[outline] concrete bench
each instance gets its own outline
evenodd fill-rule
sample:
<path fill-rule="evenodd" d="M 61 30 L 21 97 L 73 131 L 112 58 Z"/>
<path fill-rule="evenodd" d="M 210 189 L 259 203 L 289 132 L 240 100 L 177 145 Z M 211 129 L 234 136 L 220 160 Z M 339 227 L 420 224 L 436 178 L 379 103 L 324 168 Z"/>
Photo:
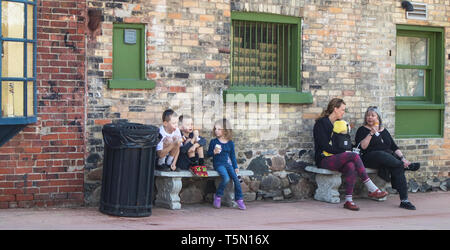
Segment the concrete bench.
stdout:
<path fill-rule="evenodd" d="M 314 199 L 331 203 L 340 203 L 340 195 L 338 190 L 342 182 L 341 177 L 341 172 L 333 171 L 321 168 L 318 168 L 314 166 L 308 166 L 304 169 L 309 172 L 315 173 L 315 179 L 318 187 L 315 192 Z M 367 168 L 366 169 L 367 174 L 376 174 L 378 170 Z M 384 184 L 380 183 L 379 184 L 375 183 L 381 190 L 385 185 L 385 181 Z M 365 187 L 362 196 L 367 197 L 368 192 Z M 387 197 L 383 197 L 385 198 L 377 199 L 378 201 L 382 201 L 387 199 Z M 376 182 L 380 182 L 381 178 L 380 179 Z M 371 178 L 374 182 L 376 181 Z"/>
<path fill-rule="evenodd" d="M 197 178 L 201 179 L 206 178 L 215 178 L 215 183 L 216 189 L 220 183 L 221 179 L 217 171 L 213 170 L 207 170 L 208 174 L 208 177 L 201 177 L 194 175 L 188 170 L 170 171 L 163 171 L 155 170 L 156 194 L 155 206 L 165 207 L 171 209 L 181 209 L 181 206 L 179 194 L 182 188 L 182 178 Z M 234 200 L 234 187 L 231 179 L 224 192 L 224 196 L 222 198 L 222 204 L 226 206 L 234 207 L 238 206 L 237 205 Z M 253 171 L 249 170 L 241 170 L 240 168 L 239 175 L 242 176 L 253 176 Z"/>

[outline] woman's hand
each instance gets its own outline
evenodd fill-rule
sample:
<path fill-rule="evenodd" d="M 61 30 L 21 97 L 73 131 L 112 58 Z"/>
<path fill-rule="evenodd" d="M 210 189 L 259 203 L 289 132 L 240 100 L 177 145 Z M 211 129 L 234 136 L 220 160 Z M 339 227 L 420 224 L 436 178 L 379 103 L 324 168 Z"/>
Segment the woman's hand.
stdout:
<path fill-rule="evenodd" d="M 406 159 L 406 158 L 402 158 L 402 161 L 404 165 L 404 168 L 406 168 L 412 163 L 410 162 Z"/>
<path fill-rule="evenodd" d="M 235 171 L 236 174 L 239 174 L 239 168 L 236 168 Z"/>
<path fill-rule="evenodd" d="M 379 132 L 379 126 L 378 125 L 374 125 L 369 128 L 371 129 L 370 133 L 373 135 Z"/>

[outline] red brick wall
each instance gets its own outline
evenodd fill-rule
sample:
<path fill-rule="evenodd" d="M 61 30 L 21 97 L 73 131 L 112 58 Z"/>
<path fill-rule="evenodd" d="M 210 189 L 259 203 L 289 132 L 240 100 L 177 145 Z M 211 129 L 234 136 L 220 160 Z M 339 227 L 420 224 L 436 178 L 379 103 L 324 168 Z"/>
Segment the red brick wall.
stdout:
<path fill-rule="evenodd" d="M 83 173 L 85 149 L 85 85 L 85 18 L 86 0 L 39 0 L 38 4 L 37 45 L 37 53 L 38 123 L 29 125 L 12 139 L 0 148 L 0 208 L 42 206 L 66 206 L 83 204 Z"/>

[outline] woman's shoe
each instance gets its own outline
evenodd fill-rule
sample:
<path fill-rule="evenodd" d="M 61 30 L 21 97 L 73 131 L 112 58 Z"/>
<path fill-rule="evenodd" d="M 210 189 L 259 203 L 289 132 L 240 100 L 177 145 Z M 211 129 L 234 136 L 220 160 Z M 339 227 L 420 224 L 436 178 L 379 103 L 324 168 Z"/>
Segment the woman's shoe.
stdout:
<path fill-rule="evenodd" d="M 404 208 L 410 210 L 416 210 L 416 208 L 411 202 L 407 201 L 408 202 L 401 202 L 399 207 L 402 208 Z"/>
<path fill-rule="evenodd" d="M 420 167 L 420 163 L 416 162 L 417 163 L 410 163 L 412 164 L 408 165 L 407 169 L 406 167 L 405 170 L 412 171 L 417 171 Z"/>
<path fill-rule="evenodd" d="M 219 196 L 214 195 L 213 207 L 214 206 L 216 208 L 220 208 L 221 206 L 221 197 Z"/>
<path fill-rule="evenodd" d="M 344 205 L 344 208 L 354 211 L 359 211 L 360 209 L 354 202 L 346 201 Z"/>
<path fill-rule="evenodd" d="M 379 199 L 386 197 L 388 194 L 388 192 L 382 191 L 378 189 L 377 190 L 373 192 L 369 192 L 368 195 L 370 198 L 374 198 Z"/>
<path fill-rule="evenodd" d="M 239 209 L 244 210 L 246 209 L 246 207 L 242 199 L 238 200 L 236 202 L 238 206 Z"/>

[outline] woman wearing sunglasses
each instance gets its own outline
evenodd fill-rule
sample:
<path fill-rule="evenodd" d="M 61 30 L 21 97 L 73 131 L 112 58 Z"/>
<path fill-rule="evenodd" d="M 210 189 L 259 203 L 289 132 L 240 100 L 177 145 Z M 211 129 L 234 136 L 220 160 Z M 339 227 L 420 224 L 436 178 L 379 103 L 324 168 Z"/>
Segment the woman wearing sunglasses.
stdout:
<path fill-rule="evenodd" d="M 415 210 L 416 208 L 408 199 L 406 178 L 404 171 L 406 170 L 417 171 L 420 167 L 420 163 L 410 163 L 404 156 L 396 144 L 388 131 L 383 125 L 380 110 L 375 106 L 370 106 L 367 110 L 364 117 L 364 125 L 359 128 L 356 133 L 355 142 L 360 148 L 363 162 L 365 166 L 369 168 L 378 169 L 378 175 L 385 180 L 391 183 L 393 188 L 394 188 L 399 192 L 400 200 L 401 200 L 400 207 L 411 210 Z"/>

